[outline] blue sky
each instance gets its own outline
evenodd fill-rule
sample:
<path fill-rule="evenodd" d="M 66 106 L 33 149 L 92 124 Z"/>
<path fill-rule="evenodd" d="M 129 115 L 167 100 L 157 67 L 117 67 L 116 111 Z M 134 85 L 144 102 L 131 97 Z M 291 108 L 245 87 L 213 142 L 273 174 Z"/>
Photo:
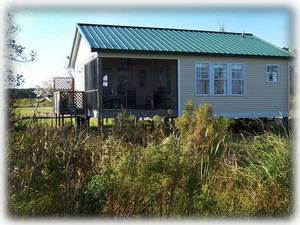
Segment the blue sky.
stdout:
<path fill-rule="evenodd" d="M 16 64 L 17 70 L 24 73 L 25 77 L 25 83 L 22 87 L 34 87 L 37 85 L 43 85 L 45 81 L 50 80 L 55 76 L 62 76 L 66 74 L 66 66 L 67 62 L 66 57 L 70 54 L 75 30 L 76 23 L 95 23 L 143 26 L 165 27 L 208 30 L 219 30 L 221 26 L 225 26 L 225 31 L 252 33 L 280 47 L 293 47 L 291 42 L 292 16 L 287 8 L 226 8 L 221 9 L 213 8 L 164 8 L 87 8 L 81 9 L 49 8 L 45 9 L 39 8 L 28 8 L 12 9 L 15 21 L 23 29 L 17 34 L 16 39 L 30 49 L 36 50 L 38 57 L 36 62 L 24 65 Z"/>

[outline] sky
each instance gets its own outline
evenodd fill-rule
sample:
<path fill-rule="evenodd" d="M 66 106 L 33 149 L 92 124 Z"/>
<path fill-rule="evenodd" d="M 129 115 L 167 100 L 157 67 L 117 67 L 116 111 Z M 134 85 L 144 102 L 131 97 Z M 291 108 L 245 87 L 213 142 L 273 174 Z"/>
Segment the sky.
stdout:
<path fill-rule="evenodd" d="M 15 23 L 21 27 L 21 31 L 16 34 L 15 39 L 29 50 L 35 50 L 37 53 L 37 60 L 31 63 L 14 65 L 17 71 L 23 73 L 25 78 L 25 83 L 21 86 L 24 88 L 40 86 L 44 86 L 46 82 L 57 76 L 67 76 L 67 58 L 70 54 L 76 26 L 76 23 L 91 23 L 125 25 L 178 28 L 189 29 L 212 30 L 218 31 L 223 26 L 225 31 L 236 32 L 244 32 L 251 33 L 280 47 L 286 47 L 293 48 L 292 38 L 293 17 L 289 9 L 285 8 L 195 8 L 172 8 L 168 7 L 162 8 L 102 8 L 13 8 L 9 10 L 13 14 Z"/>

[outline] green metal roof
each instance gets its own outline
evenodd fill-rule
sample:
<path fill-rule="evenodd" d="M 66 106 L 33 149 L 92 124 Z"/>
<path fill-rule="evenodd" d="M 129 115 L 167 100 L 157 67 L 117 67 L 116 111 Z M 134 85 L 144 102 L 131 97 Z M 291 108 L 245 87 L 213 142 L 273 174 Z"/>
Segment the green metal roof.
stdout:
<path fill-rule="evenodd" d="M 289 57 L 289 52 L 282 49 L 249 33 L 218 32 L 216 31 L 189 30 L 181 29 L 142 27 L 111 25 L 81 24 L 77 25 L 79 31 L 89 44 L 92 51 L 115 52 L 155 53 L 172 54 L 220 55 L 241 56 L 276 57 L 285 58 Z"/>

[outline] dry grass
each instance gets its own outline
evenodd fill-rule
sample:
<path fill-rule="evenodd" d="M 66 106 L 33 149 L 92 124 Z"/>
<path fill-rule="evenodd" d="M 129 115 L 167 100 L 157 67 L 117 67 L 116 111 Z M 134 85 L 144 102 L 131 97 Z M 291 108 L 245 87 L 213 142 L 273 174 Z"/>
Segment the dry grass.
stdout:
<path fill-rule="evenodd" d="M 233 139 L 229 129 L 231 121 L 222 118 L 216 119 L 212 117 L 212 110 L 208 105 L 198 108 L 188 105 L 185 113 L 172 124 L 166 125 L 161 118 L 157 117 L 151 122 L 137 122 L 121 114 L 114 122 L 110 132 L 102 135 L 92 130 L 88 131 L 71 128 L 53 128 L 32 124 L 25 134 L 23 129 L 9 131 L 9 210 L 12 215 L 38 216 L 53 215 L 67 216 L 78 215 L 93 215 L 127 217 L 141 216 L 160 217 L 185 216 L 212 217 L 261 216 L 286 216 L 292 214 L 292 143 L 290 134 L 283 132 L 266 132 Z"/>

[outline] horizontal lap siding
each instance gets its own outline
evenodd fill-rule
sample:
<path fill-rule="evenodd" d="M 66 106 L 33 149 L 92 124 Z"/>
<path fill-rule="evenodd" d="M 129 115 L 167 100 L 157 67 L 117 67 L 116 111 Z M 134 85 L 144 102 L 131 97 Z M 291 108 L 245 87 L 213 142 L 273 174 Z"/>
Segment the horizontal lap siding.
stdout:
<path fill-rule="evenodd" d="M 241 58 L 208 57 L 184 57 L 180 59 L 181 105 L 181 109 L 183 109 L 185 104 L 191 99 L 194 104 L 199 105 L 206 103 L 211 104 L 215 113 L 228 113 L 233 112 L 237 113 L 264 112 L 270 111 L 277 112 L 288 112 L 288 89 L 287 60 L 277 59 Z M 239 63 L 245 63 L 245 96 L 195 96 L 195 61 L 212 62 Z M 269 83 L 265 82 L 265 64 L 280 64 L 280 74 L 278 83 Z"/>
<path fill-rule="evenodd" d="M 75 78 L 75 90 L 78 91 L 84 91 L 85 89 L 84 69 L 84 66 L 86 63 L 97 55 L 96 53 L 92 53 L 89 46 L 85 42 L 83 38 L 81 38 L 80 41 L 77 55 L 75 63 L 75 72 L 74 70 Z M 81 74 L 80 72 L 81 70 Z"/>
<path fill-rule="evenodd" d="M 99 53 L 99 57 L 147 58 L 178 59 L 180 63 L 179 68 L 180 72 L 179 76 L 180 82 L 180 92 L 179 109 L 183 110 L 186 103 L 191 99 L 194 104 L 199 105 L 206 103 L 211 104 L 216 113 L 244 113 L 267 112 L 288 112 L 288 83 L 287 68 L 288 60 L 286 59 L 249 58 L 235 57 L 200 57 L 186 56 L 164 55 L 140 54 L 127 54 L 105 53 Z M 210 62 L 245 63 L 245 96 L 209 96 L 205 97 L 195 96 L 195 62 L 199 62 Z M 279 83 L 269 83 L 265 82 L 265 64 L 280 64 L 280 72 Z"/>

